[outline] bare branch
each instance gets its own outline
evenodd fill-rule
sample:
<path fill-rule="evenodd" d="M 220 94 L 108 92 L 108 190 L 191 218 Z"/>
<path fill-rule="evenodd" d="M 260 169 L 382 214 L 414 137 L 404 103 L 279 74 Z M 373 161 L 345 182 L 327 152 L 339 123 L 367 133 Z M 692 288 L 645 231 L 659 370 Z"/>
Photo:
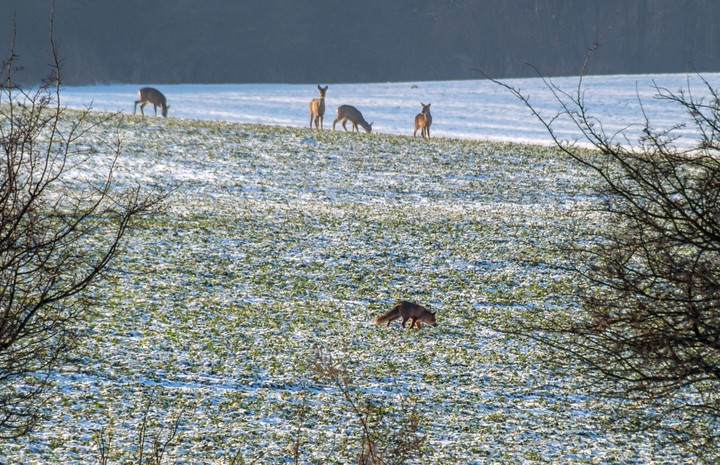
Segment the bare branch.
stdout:
<path fill-rule="evenodd" d="M 93 116 L 89 111 L 70 113 L 62 106 L 60 93 L 61 63 L 56 42 L 53 37 L 53 14 L 50 15 L 51 73 L 35 90 L 24 90 L 14 84 L 14 75 L 18 70 L 13 42 L 9 58 L 3 63 L 0 93 L 0 246 L 0 436 L 13 437 L 26 434 L 39 418 L 38 413 L 46 401 L 44 395 L 48 379 L 56 365 L 65 359 L 78 340 L 77 321 L 90 308 L 89 300 L 82 297 L 90 287 L 100 281 L 117 255 L 130 227 L 145 215 L 155 212 L 165 200 L 167 193 L 148 193 L 139 187 L 119 189 L 114 180 L 122 145 L 119 139 L 107 145 L 111 165 L 103 176 L 83 185 L 73 178 L 70 171 L 89 162 L 75 147 L 98 128 L 118 119 L 117 115 Z"/>
<path fill-rule="evenodd" d="M 558 113 L 548 118 L 540 114 L 527 96 L 511 85 L 492 79 L 519 99 L 545 127 L 558 149 L 571 160 L 589 169 L 599 180 L 598 203 L 591 213 L 603 215 L 605 228 L 583 231 L 556 251 L 575 285 L 568 299 L 579 308 L 568 313 L 549 310 L 527 319 L 493 327 L 500 331 L 532 339 L 549 347 L 562 367 L 570 356 L 593 377 L 593 388 L 620 401 L 640 402 L 643 408 L 626 410 L 630 425 L 661 428 L 700 459 L 714 464 L 719 458 L 717 444 L 720 432 L 720 368 L 720 154 L 717 141 L 720 124 L 717 91 L 703 78 L 701 86 L 711 101 L 697 100 L 688 80 L 687 89 L 674 92 L 654 84 L 657 100 L 683 108 L 688 119 L 665 129 L 656 129 L 638 96 L 638 103 L 643 116 L 641 140 L 635 146 L 623 130 L 607 136 L 600 121 L 587 110 L 583 81 L 585 69 L 595 47 L 588 53 L 577 86 L 571 94 L 558 88 L 549 79 L 539 76 L 560 107 Z M 578 130 L 578 138 L 569 142 L 558 138 L 553 126 L 558 119 L 570 119 Z M 678 130 L 691 126 L 699 136 L 692 148 L 677 148 Z M 584 150 L 576 144 L 581 139 L 590 143 L 595 150 Z"/>

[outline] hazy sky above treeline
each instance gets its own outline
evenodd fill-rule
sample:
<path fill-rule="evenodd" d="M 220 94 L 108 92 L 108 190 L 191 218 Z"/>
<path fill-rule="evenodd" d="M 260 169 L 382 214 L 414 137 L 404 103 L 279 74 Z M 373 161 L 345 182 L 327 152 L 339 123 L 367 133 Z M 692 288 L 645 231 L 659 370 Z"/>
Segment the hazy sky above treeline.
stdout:
<path fill-rule="evenodd" d="M 622 74 L 720 71 L 720 2 L 709 0 L 371 0 L 348 2 L 333 0 L 56 0 L 53 32 L 63 60 L 63 79 L 66 84 L 110 83 L 246 83 L 253 82 L 316 83 L 411 81 L 481 78 L 478 69 L 494 77 L 517 77 L 535 75 L 532 65 L 548 76 L 577 75 L 592 44 L 600 43 L 586 71 L 590 74 Z M 15 29 L 15 51 L 24 70 L 16 76 L 23 82 L 38 82 L 49 70 L 49 37 L 52 2 L 48 0 L 1 0 L 0 5 L 0 57 L 8 58 Z"/>

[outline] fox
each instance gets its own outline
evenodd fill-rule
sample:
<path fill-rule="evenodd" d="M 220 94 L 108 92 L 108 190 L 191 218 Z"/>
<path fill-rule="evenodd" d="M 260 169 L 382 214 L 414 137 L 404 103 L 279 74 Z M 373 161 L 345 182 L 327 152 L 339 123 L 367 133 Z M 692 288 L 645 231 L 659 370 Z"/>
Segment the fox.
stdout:
<path fill-rule="evenodd" d="M 400 300 L 389 310 L 383 314 L 376 317 L 373 324 L 378 325 L 387 321 L 388 327 L 393 320 L 401 318 L 401 325 L 404 329 L 406 321 L 410 320 L 409 330 L 414 326 L 420 330 L 420 322 L 432 326 L 436 326 L 436 314 L 421 305 L 408 301 Z"/>

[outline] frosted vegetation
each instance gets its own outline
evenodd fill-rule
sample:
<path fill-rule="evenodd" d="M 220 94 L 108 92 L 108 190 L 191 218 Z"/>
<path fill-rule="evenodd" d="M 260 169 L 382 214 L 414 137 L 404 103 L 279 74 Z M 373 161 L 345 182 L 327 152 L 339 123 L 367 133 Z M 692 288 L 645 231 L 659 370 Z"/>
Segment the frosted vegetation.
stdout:
<path fill-rule="evenodd" d="M 109 445 L 109 463 L 130 463 L 137 457 L 140 428 L 146 415 L 147 434 L 164 438 L 177 421 L 178 433 L 165 452 L 168 464 L 292 463 L 297 444 L 301 463 L 354 463 L 361 446 L 358 420 L 337 388 L 312 369 L 319 353 L 334 360 L 346 370 L 355 396 L 379 408 L 386 426 L 410 412 L 420 418 L 420 434 L 427 438 L 416 463 L 680 463 L 681 455 L 651 433 L 629 435 L 616 428 L 615 405 L 586 393 L 570 365 L 559 371 L 542 363 L 543 348 L 488 330 L 485 324 L 502 319 L 531 318 L 538 308 L 551 308 L 571 314 L 575 306 L 561 296 L 573 282 L 544 264 L 558 260 L 553 248 L 579 225 L 602 221 L 583 212 L 596 201 L 591 177 L 548 147 L 452 139 L 421 140 L 399 135 L 372 135 L 211 121 L 125 117 L 117 129 L 124 142 L 118 183 L 166 186 L 174 190 L 167 209 L 132 231 L 108 281 L 93 290 L 98 310 L 83 322 L 88 334 L 71 364 L 54 374 L 47 419 L 30 439 L 0 445 L 4 463 L 98 463 L 100 437 Z M 438 312 L 438 326 L 417 331 L 372 325 L 373 318 L 401 298 L 417 301 Z M 115 128 L 103 128 L 87 136 L 74 182 L 90 180 L 110 161 L 103 143 L 115 136 Z"/>

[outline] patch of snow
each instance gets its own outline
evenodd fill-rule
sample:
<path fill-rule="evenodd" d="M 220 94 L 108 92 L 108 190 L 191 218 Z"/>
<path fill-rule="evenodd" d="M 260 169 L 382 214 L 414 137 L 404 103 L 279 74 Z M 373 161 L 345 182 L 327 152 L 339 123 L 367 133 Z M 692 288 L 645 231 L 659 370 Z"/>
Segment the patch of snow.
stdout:
<path fill-rule="evenodd" d="M 368 122 L 373 122 L 373 132 L 412 135 L 414 116 L 421 110 L 420 103 L 430 103 L 433 117 L 431 136 L 547 144 L 550 140 L 545 129 L 522 103 L 504 88 L 488 80 L 449 81 L 354 84 L 330 84 L 326 99 L 325 129 L 331 129 L 337 106 L 350 103 L 361 111 Z M 315 85 L 281 84 L 175 84 L 171 85 L 155 84 L 166 95 L 170 107 L 169 116 L 177 118 L 217 120 L 286 126 L 309 126 L 309 101 L 317 95 Z M 602 122 L 608 135 L 629 128 L 634 137 L 638 135 L 636 125 L 644 121 L 644 111 L 658 128 L 670 128 L 685 116 L 683 109 L 655 100 L 656 86 L 674 91 L 691 86 L 696 99 L 708 93 L 698 76 L 679 74 L 633 75 L 587 76 L 582 83 L 589 111 Z M 85 108 L 91 105 L 94 109 L 132 114 L 138 86 L 123 84 L 63 88 L 62 96 L 63 103 L 74 108 Z M 550 117 L 559 111 L 558 101 L 539 78 L 503 80 L 531 98 L 531 103 L 545 116 Z M 569 121 L 557 121 L 557 134 L 564 139 L 574 139 L 579 132 Z M 572 94 L 578 86 L 578 77 L 551 78 L 552 83 Z M 711 84 L 720 80 L 720 74 L 702 75 Z M 153 114 L 152 105 L 145 106 L 146 114 Z"/>

